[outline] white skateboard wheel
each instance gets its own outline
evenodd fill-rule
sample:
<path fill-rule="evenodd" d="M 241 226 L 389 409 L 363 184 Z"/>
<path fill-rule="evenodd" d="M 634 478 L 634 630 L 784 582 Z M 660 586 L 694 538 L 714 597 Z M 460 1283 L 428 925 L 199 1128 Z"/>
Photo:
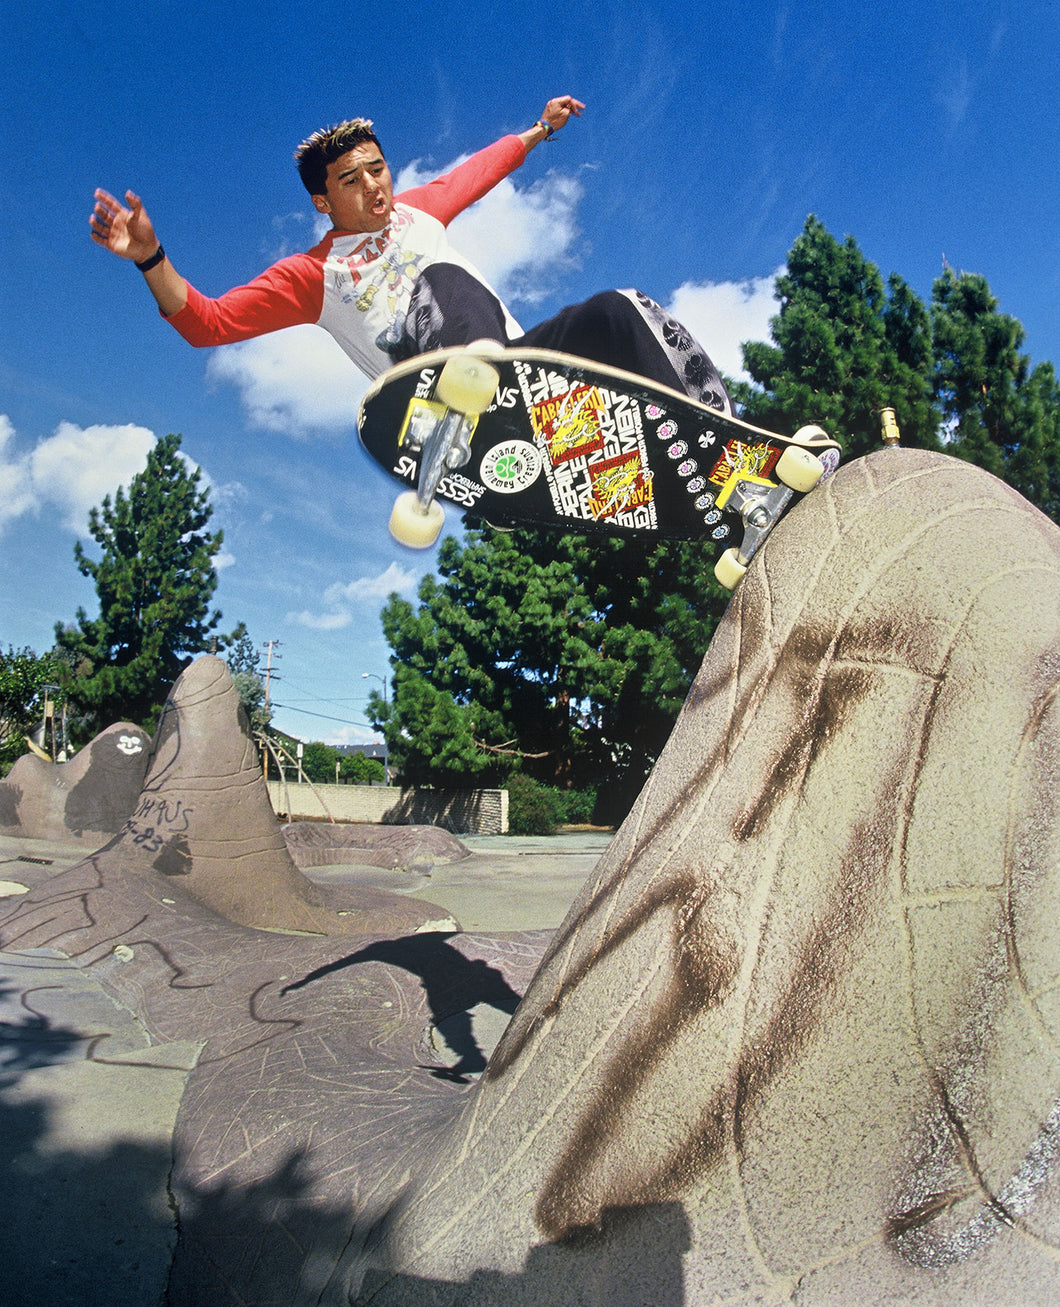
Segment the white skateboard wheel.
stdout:
<path fill-rule="evenodd" d="M 498 371 L 482 359 L 469 354 L 461 354 L 449 359 L 445 364 L 439 377 L 435 392 L 435 398 L 448 407 L 469 415 L 477 415 L 485 411 L 493 400 L 500 380 Z"/>
<path fill-rule="evenodd" d="M 782 454 L 776 465 L 775 475 L 783 484 L 800 493 L 805 493 L 814 488 L 823 476 L 824 468 L 819 458 L 808 449 L 802 446 L 789 446 Z"/>
<path fill-rule="evenodd" d="M 437 540 L 445 517 L 444 510 L 440 504 L 432 500 L 428 508 L 424 509 L 414 491 L 405 491 L 396 499 L 389 522 L 389 529 L 392 536 L 400 543 L 413 548 L 427 548 Z"/>
<path fill-rule="evenodd" d="M 734 590 L 746 573 L 747 567 L 739 561 L 737 549 L 729 548 L 718 559 L 714 568 L 714 575 L 719 584 L 729 590 Z"/>

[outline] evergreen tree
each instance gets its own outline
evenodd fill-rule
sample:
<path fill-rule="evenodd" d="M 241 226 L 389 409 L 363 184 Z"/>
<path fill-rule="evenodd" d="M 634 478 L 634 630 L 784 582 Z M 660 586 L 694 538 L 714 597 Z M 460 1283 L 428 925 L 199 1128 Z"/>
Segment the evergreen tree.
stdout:
<path fill-rule="evenodd" d="M 710 550 L 701 544 L 598 537 L 559 536 L 523 530 L 502 534 L 474 527 L 462 543 L 448 538 L 439 552 L 440 581 L 430 576 L 421 583 L 418 608 L 392 595 L 382 615 L 384 631 L 395 654 L 391 703 L 374 694 L 369 700 L 369 718 L 385 729 L 392 757 L 407 781 L 436 784 L 497 783 L 516 768 L 549 784 L 585 789 L 607 780 L 607 796 L 619 806 L 634 795 L 665 742 L 728 597 L 712 580 Z"/>
<path fill-rule="evenodd" d="M 245 624 L 241 622 L 229 638 L 230 642 L 225 659 L 231 673 L 236 690 L 253 733 L 257 734 L 266 730 L 271 720 L 271 708 L 267 708 L 265 702 L 265 683 L 261 671 L 261 655 L 247 631 Z"/>
<path fill-rule="evenodd" d="M 1023 420 L 1027 416 L 1024 393 L 1029 371 L 1028 359 L 1019 352 L 1025 337 L 1019 321 L 1001 313 L 984 277 L 976 274 L 956 273 L 948 267 L 933 287 L 933 321 L 936 363 L 936 391 L 943 411 L 951 451 L 1003 478 L 1013 463 L 1020 467 L 1023 479 L 1032 483 L 1043 479 L 1039 460 L 1044 451 L 1025 448 L 1021 458 L 1016 458 L 1024 437 Z"/>
<path fill-rule="evenodd" d="M 1009 459 L 1006 476 L 1010 483 L 1054 520 L 1060 524 L 1060 384 L 1052 364 L 1047 362 L 1036 366 L 1019 392 L 1019 415 L 1020 443 Z"/>
<path fill-rule="evenodd" d="M 80 572 L 94 581 L 100 607 L 99 617 L 91 619 L 79 608 L 75 627 L 56 626 L 57 647 L 71 656 L 77 669 L 70 690 L 77 703 L 90 714 L 96 730 L 119 720 L 130 720 L 152 730 L 169 689 L 194 654 L 208 650 L 218 639 L 211 636 L 222 615 L 208 610 L 218 579 L 212 563 L 224 536 L 206 531 L 212 512 L 207 491 L 200 488 L 200 475 L 180 454 L 180 435 L 168 435 L 158 440 L 143 471 L 132 478 L 127 495 L 121 488 L 89 514 L 89 531 L 103 553 L 97 562 L 87 556 L 78 541 L 74 553 Z"/>
<path fill-rule="evenodd" d="M 755 342 L 743 346 L 745 366 L 756 387 L 737 386 L 736 397 L 749 421 L 789 434 L 806 423 L 818 423 L 843 443 L 845 459 L 869 452 L 880 445 L 880 409 L 894 407 L 904 443 L 935 449 L 938 415 L 932 399 L 932 348 L 930 318 L 925 306 L 901 278 L 893 274 L 885 284 L 877 267 L 866 260 L 852 236 L 840 243 L 811 215 L 789 253 L 786 272 L 777 278 L 776 295 L 782 307 L 771 323 L 772 344 Z"/>

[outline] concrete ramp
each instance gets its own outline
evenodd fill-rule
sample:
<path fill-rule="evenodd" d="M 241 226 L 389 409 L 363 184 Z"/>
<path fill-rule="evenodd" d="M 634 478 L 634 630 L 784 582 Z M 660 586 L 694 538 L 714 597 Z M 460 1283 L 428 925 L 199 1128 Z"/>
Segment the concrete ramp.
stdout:
<path fill-rule="evenodd" d="M 178 679 L 164 708 L 139 795 L 117 837 L 84 862 L 27 895 L 22 905 L 22 947 L 60 947 L 81 954 L 92 939 L 104 946 L 129 927 L 156 914 L 160 902 L 178 909 L 170 920 L 205 910 L 237 925 L 265 930 L 324 935 L 410 933 L 430 923 L 436 929 L 456 929 L 456 925 L 438 905 L 372 888 L 345 890 L 314 885 L 294 864 L 276 819 L 232 679 L 223 660 L 208 656 L 197 659 Z M 42 925 L 29 926 L 35 910 Z"/>
<path fill-rule="evenodd" d="M 956 460 L 891 450 L 850 465 L 790 515 L 736 594 L 665 752 L 627 822 L 558 933 L 475 1093 L 414 1175 L 348 1276 L 371 1303 L 651 1302 L 662 1256 L 671 1302 L 1043 1302 L 1060 1300 L 1060 1112 L 1060 820 L 1060 530 L 996 480 Z M 618 1284 L 604 1266 L 625 1267 Z"/>

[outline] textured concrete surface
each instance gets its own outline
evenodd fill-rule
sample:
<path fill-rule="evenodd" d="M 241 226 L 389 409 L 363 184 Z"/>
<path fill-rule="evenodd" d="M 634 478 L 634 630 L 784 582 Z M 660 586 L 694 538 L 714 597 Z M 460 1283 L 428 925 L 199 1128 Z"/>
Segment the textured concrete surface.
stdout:
<path fill-rule="evenodd" d="M 150 741 L 141 728 L 122 722 L 101 733 L 67 763 L 51 763 L 30 754 L 18 759 L 5 779 L 0 782 L 0 834 L 74 842 L 95 847 L 119 831 L 135 805 L 143 785 Z"/>
<path fill-rule="evenodd" d="M 369 1303 L 380 1305 L 827 1303 L 1048 1303 L 1060 1301 L 1060 1170 L 1058 1166 L 1060 803 L 1060 531 L 997 481 L 954 460 L 894 449 L 847 466 L 790 514 L 737 591 L 666 749 L 637 804 L 555 932 L 296 934 L 292 922 L 328 919 L 284 868 L 231 761 L 218 766 L 220 716 L 203 714 L 212 660 L 174 694 L 175 718 L 149 770 L 143 801 L 190 813 L 186 829 L 162 832 L 162 848 L 140 853 L 141 825 L 65 873 L 24 864 L 28 892 L 7 898 L 0 943 L 15 956 L 60 953 L 136 1019 L 151 1047 L 195 1047 L 172 1137 L 177 1243 L 167 1292 L 170 1304 Z M 285 913 L 284 934 L 254 923 L 258 870 L 271 913 Z M 486 1046 L 517 1007 L 483 1073 Z"/>

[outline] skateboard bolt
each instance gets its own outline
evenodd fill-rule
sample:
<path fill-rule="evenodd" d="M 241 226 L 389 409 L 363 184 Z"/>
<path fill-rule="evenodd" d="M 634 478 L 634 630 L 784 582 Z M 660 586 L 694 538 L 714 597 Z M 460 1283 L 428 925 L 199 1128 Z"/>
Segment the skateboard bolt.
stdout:
<path fill-rule="evenodd" d="M 770 516 L 767 510 L 761 506 L 756 506 L 748 511 L 745 519 L 748 525 L 756 528 L 760 528 L 768 526 L 770 521 Z"/>

